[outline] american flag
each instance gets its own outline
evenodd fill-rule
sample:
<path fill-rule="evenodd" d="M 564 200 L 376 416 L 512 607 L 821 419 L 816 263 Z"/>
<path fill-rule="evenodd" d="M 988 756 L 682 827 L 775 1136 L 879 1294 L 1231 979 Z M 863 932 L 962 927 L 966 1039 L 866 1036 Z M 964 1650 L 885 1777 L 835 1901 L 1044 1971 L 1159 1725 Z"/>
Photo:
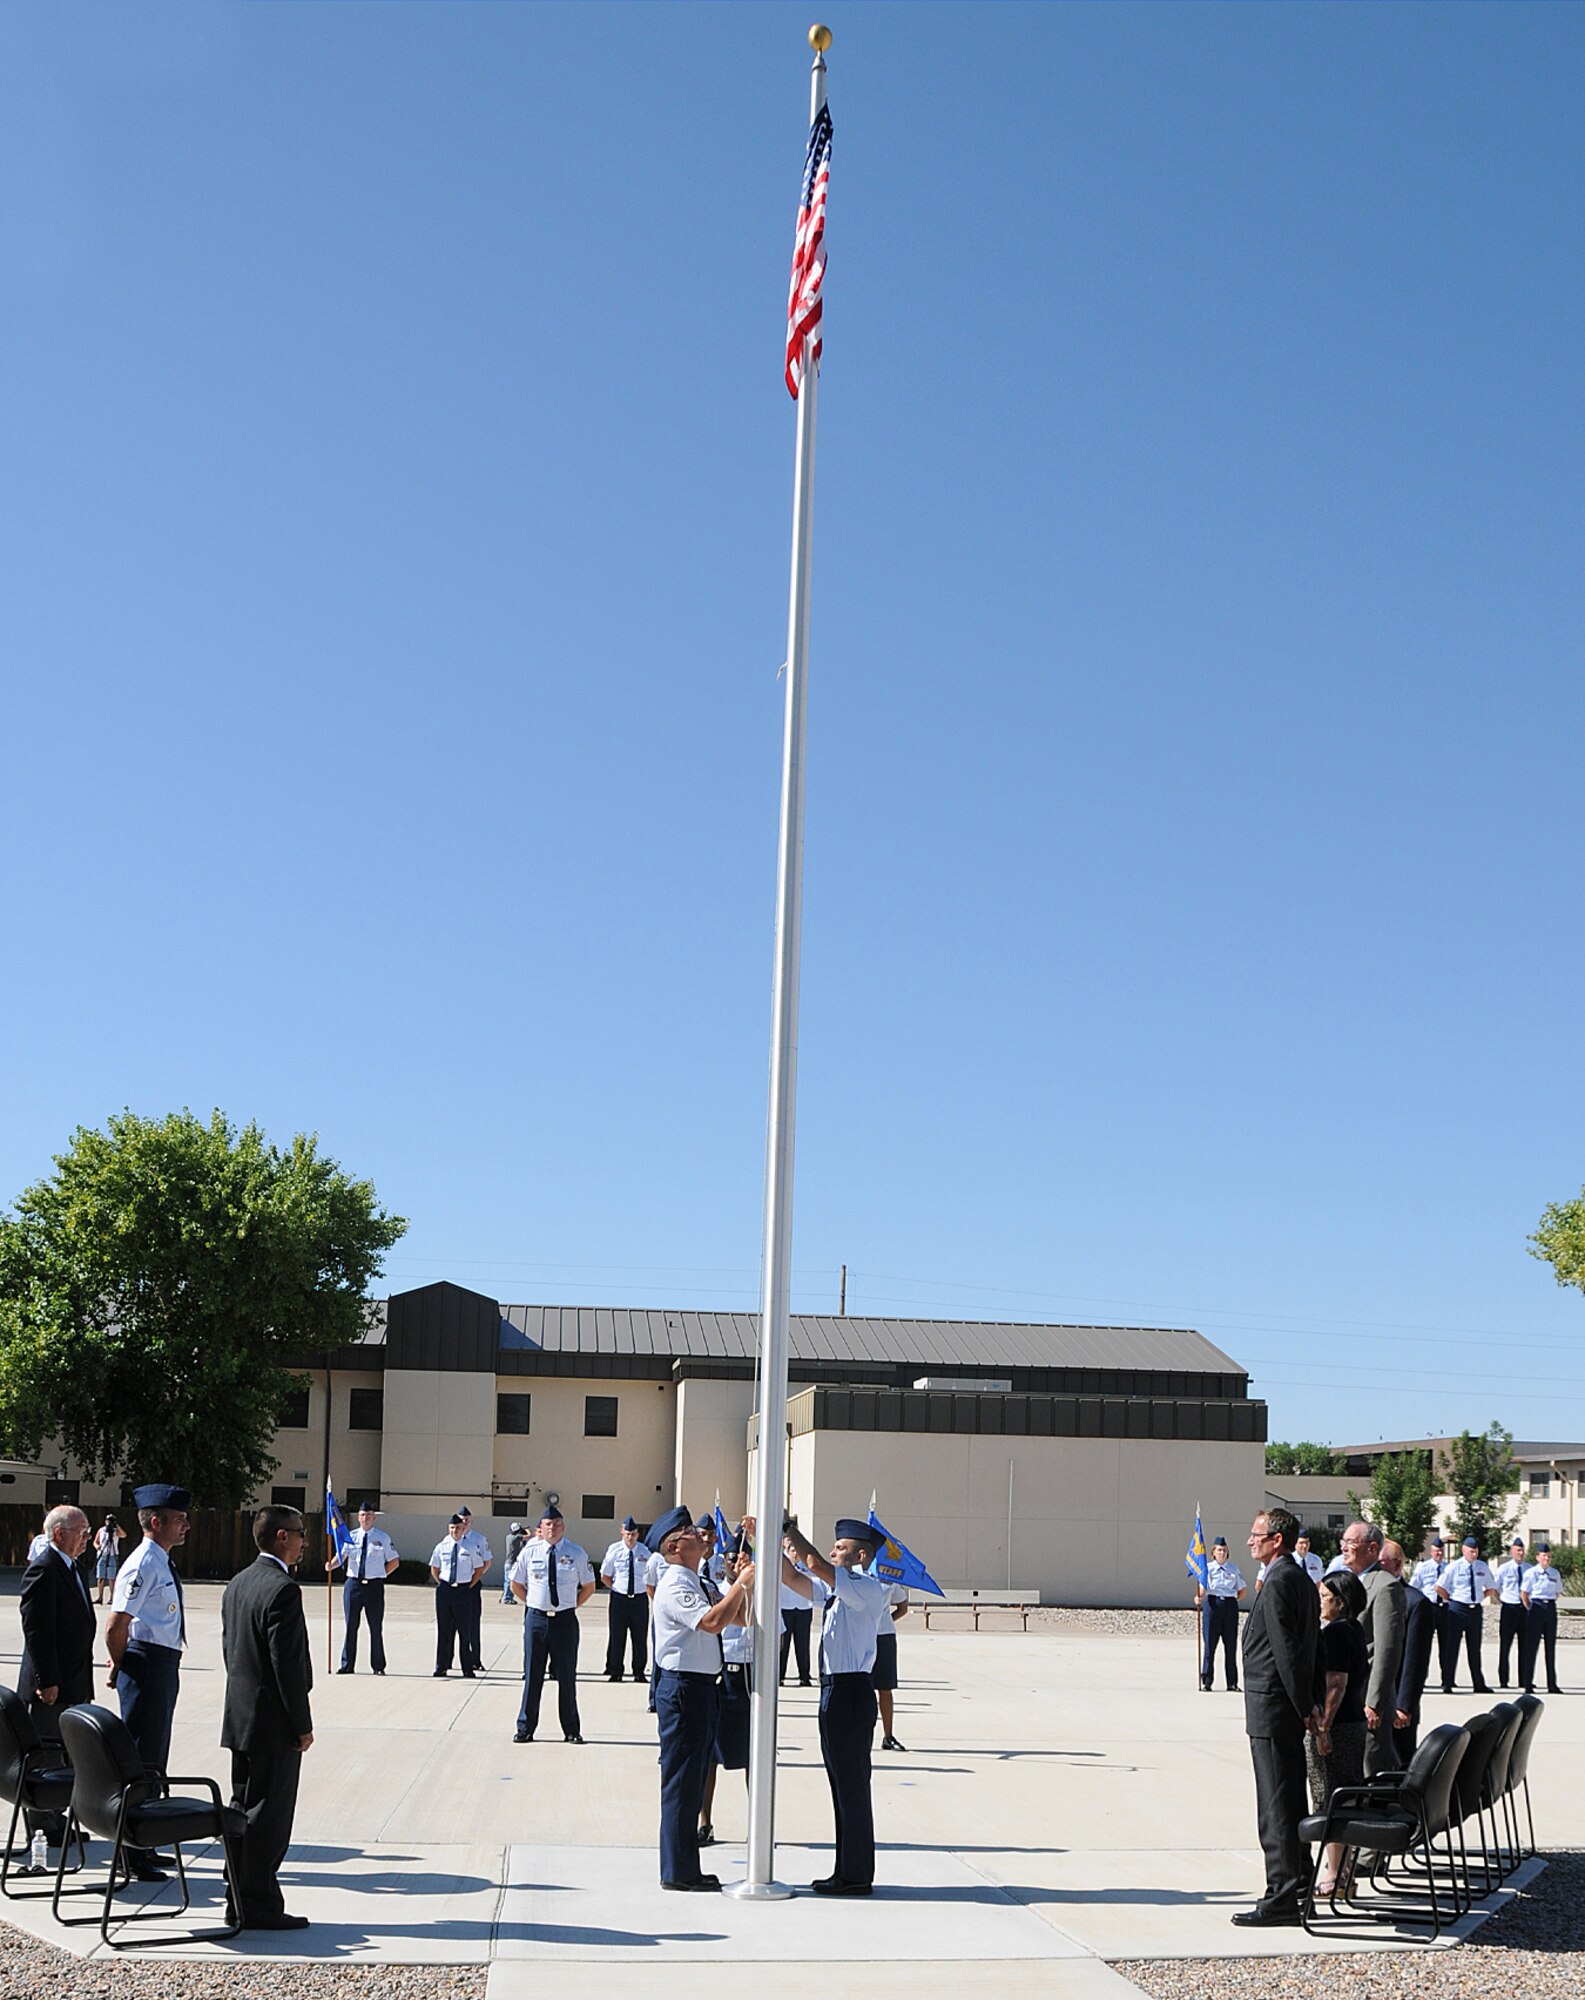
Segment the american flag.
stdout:
<path fill-rule="evenodd" d="M 825 264 L 823 242 L 832 132 L 829 110 L 823 105 L 811 128 L 795 240 L 790 283 L 785 377 L 790 393 L 796 401 L 803 375 L 803 350 L 806 337 L 813 336 L 811 360 L 818 362 L 822 344 L 818 331 L 822 313 L 822 287 Z"/>

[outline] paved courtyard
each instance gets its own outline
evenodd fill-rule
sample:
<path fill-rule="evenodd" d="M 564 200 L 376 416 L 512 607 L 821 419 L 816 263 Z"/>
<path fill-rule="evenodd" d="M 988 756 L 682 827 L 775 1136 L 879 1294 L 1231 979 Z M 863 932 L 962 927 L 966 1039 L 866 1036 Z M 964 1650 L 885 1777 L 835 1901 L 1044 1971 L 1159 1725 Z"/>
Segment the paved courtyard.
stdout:
<path fill-rule="evenodd" d="M 1199 1692 L 1188 1637 L 1067 1630 L 951 1632 L 904 1623 L 897 1729 L 909 1752 L 875 1758 L 880 1890 L 870 1903 L 754 1903 L 664 1895 L 657 1886 L 655 1738 L 642 1687 L 603 1681 L 604 1610 L 585 1616 L 580 1700 L 586 1747 L 561 1742 L 550 1691 L 537 1743 L 510 1742 L 520 1693 L 519 1618 L 496 1599 L 485 1603 L 485 1677 L 433 1680 L 433 1628 L 427 1592 L 392 1590 L 386 1677 L 325 1673 L 325 1595 L 312 1592 L 316 1742 L 306 1761 L 295 1843 L 283 1875 L 288 1905 L 314 1920 L 305 1933 L 175 1950 L 237 1961 L 488 1966 L 489 2000 L 536 1993 L 741 1995 L 750 1976 L 755 1995 L 808 1994 L 811 1960 L 854 1963 L 847 1989 L 822 1978 L 822 1993 L 1135 1994 L 1107 1960 L 1201 1960 L 1421 1947 L 1391 1936 L 1323 1946 L 1300 1931 L 1243 1934 L 1227 1920 L 1257 1894 L 1261 1876 L 1240 1699 Z M 782 1711 L 778 1875 L 798 1885 L 829 1866 L 830 1819 L 811 1692 L 786 1689 Z M 188 1589 L 190 1647 L 172 1752 L 176 1770 L 227 1777 L 219 1730 L 218 1585 Z M 1542 1845 L 1585 1845 L 1585 1699 L 1550 1701 L 1532 1775 Z M 742 1877 L 745 1800 L 741 1778 L 723 1774 L 714 1817 L 721 1840 L 711 1863 L 727 1881 Z M 91 1927 L 67 1933 L 50 1922 L 47 1902 L 5 1905 L 4 1920 L 72 1950 L 104 1954 Z M 20 1646 L 13 1576 L 0 1603 L 0 1678 L 12 1679 Z M 1431 1696 L 1430 1722 L 1463 1716 L 1473 1698 Z M 205 1854 L 195 1868 L 199 1900 L 217 1897 L 217 1862 Z M 1564 1683 L 1580 1679 L 1585 1644 L 1564 1646 Z"/>

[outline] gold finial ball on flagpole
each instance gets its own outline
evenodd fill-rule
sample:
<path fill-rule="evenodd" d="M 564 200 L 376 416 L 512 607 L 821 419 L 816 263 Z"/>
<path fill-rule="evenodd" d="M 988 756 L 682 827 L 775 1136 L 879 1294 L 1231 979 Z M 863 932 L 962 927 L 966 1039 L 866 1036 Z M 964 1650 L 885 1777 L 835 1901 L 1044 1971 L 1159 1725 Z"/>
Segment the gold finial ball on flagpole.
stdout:
<path fill-rule="evenodd" d="M 833 38 L 831 29 L 827 26 L 818 23 L 811 26 L 808 32 L 808 40 L 811 47 L 818 53 L 823 54 L 831 45 Z"/>

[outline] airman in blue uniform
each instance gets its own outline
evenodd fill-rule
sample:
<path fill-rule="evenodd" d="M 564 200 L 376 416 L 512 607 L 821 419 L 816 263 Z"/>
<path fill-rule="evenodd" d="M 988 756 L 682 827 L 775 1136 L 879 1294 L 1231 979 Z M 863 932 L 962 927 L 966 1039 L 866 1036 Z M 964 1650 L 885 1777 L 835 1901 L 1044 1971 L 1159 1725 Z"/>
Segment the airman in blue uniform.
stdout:
<path fill-rule="evenodd" d="M 1536 1562 L 1525 1570 L 1521 1591 L 1526 1621 L 1520 1656 L 1520 1677 L 1526 1692 L 1534 1692 L 1535 1667 L 1538 1653 L 1544 1644 L 1548 1693 L 1561 1693 L 1556 1667 L 1557 1599 L 1562 1594 L 1563 1580 L 1559 1571 L 1553 1567 L 1550 1543 L 1542 1541 L 1536 1545 Z"/>
<path fill-rule="evenodd" d="M 109 1685 L 117 1694 L 121 1715 L 145 1766 L 163 1773 L 168 1768 L 174 1711 L 178 1697 L 181 1653 L 186 1640 L 182 1584 L 170 1561 L 170 1552 L 182 1546 L 188 1534 L 191 1495 L 187 1489 L 159 1481 L 135 1488 L 133 1497 L 144 1536 L 117 1574 L 105 1636 L 110 1663 Z M 129 1851 L 135 1876 L 148 1882 L 168 1879 L 149 1850 Z"/>

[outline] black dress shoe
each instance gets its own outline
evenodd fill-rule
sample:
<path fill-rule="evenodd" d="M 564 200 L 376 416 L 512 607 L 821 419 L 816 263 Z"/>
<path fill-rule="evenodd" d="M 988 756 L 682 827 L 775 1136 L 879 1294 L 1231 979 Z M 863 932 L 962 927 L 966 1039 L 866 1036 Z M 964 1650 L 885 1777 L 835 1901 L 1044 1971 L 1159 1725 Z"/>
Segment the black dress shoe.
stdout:
<path fill-rule="evenodd" d="M 648 1677 L 646 1672 L 634 1672 L 632 1679 L 636 1682 L 642 1683 L 646 1682 Z M 618 1675 L 618 1679 L 622 1678 Z"/>
<path fill-rule="evenodd" d="M 585 1741 L 581 1734 L 575 1732 L 564 1736 L 564 1741 L 570 1744 L 582 1745 Z"/>
<path fill-rule="evenodd" d="M 149 1863 L 141 1863 L 131 1865 L 131 1880 L 143 1883 L 164 1883 L 170 1879 L 168 1872 Z"/>
<path fill-rule="evenodd" d="M 883 1751 L 904 1752 L 907 1748 L 893 1735 L 888 1733 L 883 1737 L 881 1747 Z"/>
<path fill-rule="evenodd" d="M 303 1916 L 283 1912 L 278 1914 L 244 1920 L 241 1928 L 251 1930 L 285 1931 L 309 1928 L 310 1920 Z"/>
<path fill-rule="evenodd" d="M 433 1671 L 432 1677 L 439 1678 L 446 1678 L 449 1670 L 442 1668 L 438 1668 Z"/>
<path fill-rule="evenodd" d="M 471 1680 L 477 1678 L 476 1670 L 468 1669 L 462 1669 L 462 1677 Z"/>
<path fill-rule="evenodd" d="M 514 1735 L 513 1740 L 514 1744 L 521 1744 L 530 1743 L 534 1740 L 531 1732 L 519 1730 Z"/>
<path fill-rule="evenodd" d="M 664 1890 L 679 1892 L 708 1892 L 719 1891 L 721 1885 L 718 1877 L 712 1874 L 703 1874 L 695 1880 L 675 1882 L 662 1881 L 661 1886 Z"/>
<path fill-rule="evenodd" d="M 612 1673 L 605 1676 L 610 1683 L 619 1684 L 623 1681 L 624 1677 L 621 1673 Z"/>
<path fill-rule="evenodd" d="M 1208 1681 L 1201 1681 L 1201 1691 L 1208 1692 L 1214 1691 L 1212 1682 Z"/>
<path fill-rule="evenodd" d="M 349 1666 L 341 1666 L 336 1669 L 337 1675 L 351 1675 L 355 1671 L 353 1667 Z"/>
<path fill-rule="evenodd" d="M 1242 1927 L 1294 1927 L 1302 1925 L 1302 1915 L 1297 1905 L 1270 1905 L 1258 1904 L 1251 1910 L 1235 1913 L 1231 1919 L 1232 1924 Z"/>
<path fill-rule="evenodd" d="M 384 1677 L 385 1671 L 383 1667 L 372 1668 L 373 1677 Z"/>
<path fill-rule="evenodd" d="M 716 1844 L 716 1839 L 712 1826 L 708 1823 L 699 1827 L 696 1843 L 701 1848 Z"/>
<path fill-rule="evenodd" d="M 813 1892 L 820 1895 L 850 1897 L 867 1897 L 873 1894 L 873 1885 L 869 1883 L 846 1882 L 834 1876 L 813 1881 L 810 1885 Z"/>

